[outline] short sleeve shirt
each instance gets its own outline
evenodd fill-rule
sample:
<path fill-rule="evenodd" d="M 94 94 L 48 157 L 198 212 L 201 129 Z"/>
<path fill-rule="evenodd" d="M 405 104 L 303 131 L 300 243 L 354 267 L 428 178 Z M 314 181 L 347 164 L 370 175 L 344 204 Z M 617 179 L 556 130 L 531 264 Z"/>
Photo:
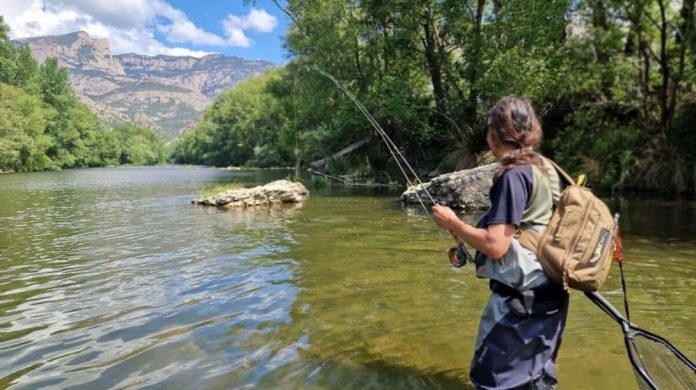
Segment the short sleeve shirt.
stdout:
<path fill-rule="evenodd" d="M 533 171 L 531 165 L 518 165 L 504 172 L 493 185 L 489 193 L 491 206 L 478 223 L 477 227 L 484 228 L 494 224 L 512 224 L 519 227 L 522 222 L 522 218 L 533 189 Z"/>
<path fill-rule="evenodd" d="M 546 180 L 539 180 L 539 175 L 535 178 L 535 168 L 530 164 L 515 166 L 506 170 L 494 183 L 489 194 L 491 206 L 476 226 L 482 229 L 494 224 L 510 224 L 519 227 L 524 224 L 540 225 L 545 226 L 549 221 L 541 223 L 530 220 L 527 212 L 541 205 L 550 212 L 553 205 L 550 195 L 543 200 L 537 196 L 540 190 L 549 188 Z M 535 287 L 548 280 L 534 253 L 521 246 L 517 240 L 513 239 L 509 249 L 501 259 L 491 259 L 481 252 L 477 252 L 475 258 L 477 277 L 494 279 L 520 291 Z M 541 203 L 530 208 L 530 203 L 536 203 L 535 198 Z"/>

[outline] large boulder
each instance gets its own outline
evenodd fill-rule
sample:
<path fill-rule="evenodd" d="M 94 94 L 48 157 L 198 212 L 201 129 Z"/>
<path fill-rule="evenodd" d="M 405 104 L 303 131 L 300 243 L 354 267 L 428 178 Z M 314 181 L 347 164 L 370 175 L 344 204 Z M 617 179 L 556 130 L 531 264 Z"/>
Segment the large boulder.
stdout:
<path fill-rule="evenodd" d="M 231 208 L 279 205 L 289 203 L 302 203 L 309 196 L 309 192 L 305 186 L 300 183 L 293 182 L 286 180 L 277 180 L 262 186 L 245 189 L 228 190 L 218 194 L 205 198 L 192 200 L 193 204 L 226 208 Z"/>
<path fill-rule="evenodd" d="M 402 203 L 411 204 L 420 204 L 418 197 L 427 205 L 432 205 L 432 202 L 426 193 L 426 189 L 437 203 L 443 204 L 455 209 L 467 211 L 486 210 L 490 205 L 488 194 L 491 187 L 493 177 L 499 166 L 498 163 L 481 166 L 476 168 L 458 171 L 437 176 L 429 182 L 409 187 L 401 196 Z"/>

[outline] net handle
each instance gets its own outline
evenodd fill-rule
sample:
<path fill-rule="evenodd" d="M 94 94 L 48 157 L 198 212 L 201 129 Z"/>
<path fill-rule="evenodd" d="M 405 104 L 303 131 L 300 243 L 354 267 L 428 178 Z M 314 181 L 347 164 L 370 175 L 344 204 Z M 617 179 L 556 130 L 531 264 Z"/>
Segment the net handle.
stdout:
<path fill-rule="evenodd" d="M 632 325 L 618 310 L 601 295 L 597 292 L 585 292 L 585 295 L 594 303 L 617 322 L 618 322 L 624 332 L 626 333 L 631 329 Z"/>
<path fill-rule="evenodd" d="M 631 342 L 631 338 L 629 333 L 631 328 L 637 328 L 626 320 L 617 309 L 612 306 L 603 296 L 596 292 L 585 292 L 585 295 L 594 303 L 617 322 L 618 322 L 622 329 L 624 334 L 624 340 L 631 365 L 633 368 L 648 385 L 654 390 L 659 390 L 658 386 L 654 382 L 649 374 L 640 366 L 636 363 Z"/>

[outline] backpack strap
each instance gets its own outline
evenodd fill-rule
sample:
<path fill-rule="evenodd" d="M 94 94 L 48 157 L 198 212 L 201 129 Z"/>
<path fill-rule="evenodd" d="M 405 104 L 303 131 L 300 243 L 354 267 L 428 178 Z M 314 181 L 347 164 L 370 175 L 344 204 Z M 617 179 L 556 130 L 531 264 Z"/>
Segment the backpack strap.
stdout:
<path fill-rule="evenodd" d="M 528 226 L 523 226 L 519 227 L 514 236 L 522 246 L 536 254 L 538 249 L 542 234 L 543 233 L 539 232 Z M 574 185 L 576 184 L 572 177 L 567 173 L 557 164 L 552 160 L 540 155 L 540 158 L 547 162 L 557 171 L 561 181 L 559 190 L 562 192 L 563 188 L 563 184 L 570 185 Z M 554 208 L 555 204 L 556 200 L 554 200 Z"/>
<path fill-rule="evenodd" d="M 538 249 L 539 241 L 540 243 L 542 233 L 538 232 L 532 228 L 524 225 L 519 227 L 514 236 L 517 239 L 521 246 L 532 252 L 536 254 Z"/>
<path fill-rule="evenodd" d="M 574 185 L 576 184 L 572 177 L 566 172 L 554 161 L 548 158 L 542 157 L 543 158 L 551 164 L 556 170 L 559 174 L 561 178 L 565 181 L 567 185 Z"/>

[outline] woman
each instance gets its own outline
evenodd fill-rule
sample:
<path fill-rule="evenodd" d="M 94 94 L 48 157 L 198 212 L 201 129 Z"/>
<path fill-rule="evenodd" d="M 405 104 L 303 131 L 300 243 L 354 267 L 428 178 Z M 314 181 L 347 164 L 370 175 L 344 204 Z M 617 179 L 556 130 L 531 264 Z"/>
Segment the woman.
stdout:
<path fill-rule="evenodd" d="M 435 223 L 453 234 L 476 249 L 476 272 L 478 277 L 490 279 L 492 294 L 481 318 L 470 377 L 475 386 L 482 389 L 554 389 L 556 384 L 555 361 L 566 320 L 568 305 L 568 294 L 545 275 L 534 253 L 522 247 L 514 235 L 521 229 L 543 230 L 550 220 L 554 203 L 560 193 L 560 179 L 554 168 L 535 151 L 541 140 L 542 134 L 539 122 L 529 102 L 525 99 L 510 96 L 500 99 L 488 114 L 487 141 L 492 153 L 501 164 L 489 194 L 491 207 L 475 227 L 460 220 L 450 208 L 436 204 L 432 209 Z"/>

